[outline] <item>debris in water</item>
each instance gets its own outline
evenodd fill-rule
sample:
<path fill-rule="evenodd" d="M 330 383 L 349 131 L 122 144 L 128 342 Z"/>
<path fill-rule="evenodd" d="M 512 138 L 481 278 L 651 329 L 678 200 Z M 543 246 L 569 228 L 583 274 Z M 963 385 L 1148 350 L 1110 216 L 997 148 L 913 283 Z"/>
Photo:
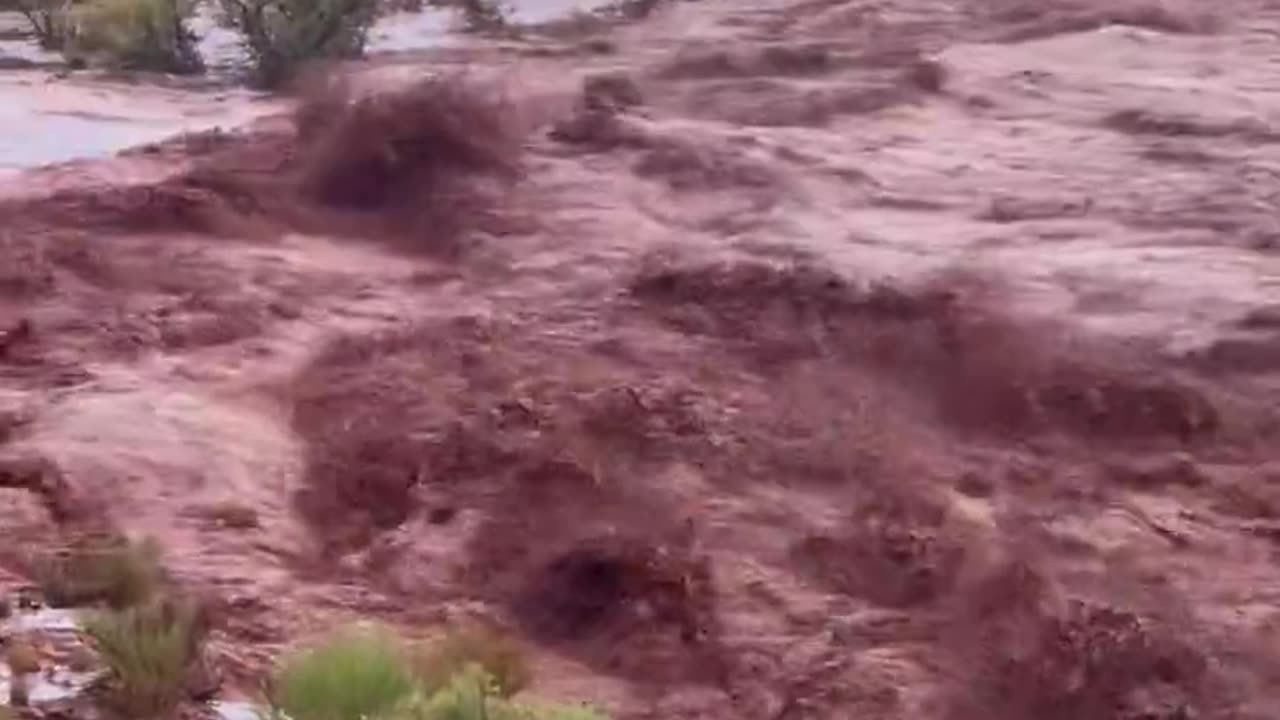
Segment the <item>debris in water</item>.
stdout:
<path fill-rule="evenodd" d="M 80 635 L 78 618 L 75 610 L 42 607 L 34 610 L 18 610 L 0 625 L 0 635 L 11 649 L 23 647 L 21 662 L 15 663 L 12 655 L 0 667 L 0 704 L 46 705 L 71 700 L 79 696 L 102 676 L 103 670 L 83 660 L 92 654 Z"/>

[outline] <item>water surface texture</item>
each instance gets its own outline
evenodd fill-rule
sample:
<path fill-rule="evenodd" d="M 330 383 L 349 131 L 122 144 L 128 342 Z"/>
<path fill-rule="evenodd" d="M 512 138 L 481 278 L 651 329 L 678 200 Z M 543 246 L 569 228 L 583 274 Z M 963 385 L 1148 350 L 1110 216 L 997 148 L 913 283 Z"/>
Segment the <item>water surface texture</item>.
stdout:
<path fill-rule="evenodd" d="M 43 72 L 26 71 L 20 72 L 0 72 L 0 128 L 0 172 L 82 158 L 109 155 L 124 149 L 182 133 L 243 124 L 270 109 L 273 105 L 244 90 L 214 92 L 181 90 L 140 84 L 130 85 L 72 78 L 56 79 Z"/>

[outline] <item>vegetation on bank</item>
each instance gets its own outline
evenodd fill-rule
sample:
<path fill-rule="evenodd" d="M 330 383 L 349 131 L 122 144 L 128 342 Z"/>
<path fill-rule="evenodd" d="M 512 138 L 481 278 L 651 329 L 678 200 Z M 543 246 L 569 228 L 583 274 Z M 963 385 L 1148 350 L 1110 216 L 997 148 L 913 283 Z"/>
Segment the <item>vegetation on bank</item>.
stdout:
<path fill-rule="evenodd" d="M 146 603 L 158 594 L 165 579 L 161 564 L 160 547 L 152 540 L 132 541 L 117 537 L 106 536 L 82 539 L 59 551 L 33 561 L 33 573 L 45 602 L 55 607 L 89 606 L 102 604 L 114 609 L 124 609 Z"/>
<path fill-rule="evenodd" d="M 35 37 L 42 48 L 49 50 L 59 50 L 65 46 L 71 34 L 72 16 L 72 5 L 70 0 L 13 0 L 13 7 L 24 15 Z"/>
<path fill-rule="evenodd" d="M 598 711 L 581 705 L 541 704 L 518 701 L 512 696 L 529 681 L 527 660 L 514 643 L 491 630 L 462 631 L 425 650 L 426 665 L 414 661 L 416 653 L 398 642 L 389 632 L 376 628 L 348 628 L 322 644 L 286 660 L 273 682 L 272 716 L 300 720 L 606 720 Z"/>
<path fill-rule="evenodd" d="M 147 70 L 178 74 L 189 74 L 203 71 L 203 62 L 196 48 L 196 38 L 187 25 L 195 6 L 191 0 L 14 0 L 17 10 L 25 16 L 34 36 L 44 49 L 60 51 L 72 62 L 90 62 L 125 70 Z"/>
<path fill-rule="evenodd" d="M 187 25 L 195 4 L 189 0 L 94 0 L 78 8 L 73 21 L 74 30 L 64 51 L 70 56 L 86 60 L 97 57 L 103 58 L 102 64 L 128 70 L 147 70 L 178 74 L 193 74 L 204 70 L 203 61 L 196 47 L 197 38 Z"/>
<path fill-rule="evenodd" d="M 272 87 L 282 84 L 307 63 L 358 58 L 363 54 L 368 32 L 377 16 L 379 0 L 218 0 L 226 22 L 240 34 L 252 65 L 252 78 L 259 86 Z"/>
<path fill-rule="evenodd" d="M 271 702 L 278 717 L 282 713 L 295 720 L 345 720 L 379 716 L 391 710 L 398 701 L 413 691 L 413 675 L 403 652 L 389 635 L 378 629 L 348 629 L 316 647 L 302 651 L 286 660 L 273 682 Z"/>
<path fill-rule="evenodd" d="M 204 638 L 204 629 L 195 605 L 185 600 L 166 598 L 130 608 L 95 613 L 85 620 L 84 629 L 93 642 L 113 681 L 108 700 L 113 710 L 128 718 L 148 718 L 162 715 L 177 706 L 185 698 L 187 681 L 199 660 Z"/>
<path fill-rule="evenodd" d="M 516 699 L 532 682 L 531 665 L 523 645 L 512 637 L 487 626 L 459 627 L 434 643 L 405 644 L 389 629 L 359 624 L 339 631 L 321 642 L 285 657 L 269 683 L 262 719 L 319 720 L 606 720 L 598 711 L 575 705 L 535 704 Z M 60 553 L 32 559 L 32 572 L 42 593 L 51 604 L 86 608 L 81 625 L 106 678 L 98 698 L 109 716 L 137 720 L 172 716 L 211 673 L 204 647 L 213 622 L 209 610 L 182 592 L 163 570 L 161 550 L 155 543 L 114 537 L 97 537 L 80 541 Z M 34 647 L 20 637 L 9 639 L 4 660 L 15 675 L 40 671 L 41 661 Z"/>
<path fill-rule="evenodd" d="M 205 69 L 190 22 L 200 2 L 207 2 L 223 24 L 238 33 L 248 58 L 250 80 L 260 87 L 281 87 L 309 64 L 362 57 L 369 31 L 379 14 L 404 8 L 406 0 L 0 0 L 0 9 L 15 9 L 25 16 L 33 34 L 43 48 L 62 52 L 73 64 L 92 64 L 120 69 L 185 74 L 199 73 Z M 492 34 L 509 34 L 521 29 L 511 21 L 507 6 L 500 0 L 425 0 L 426 4 L 458 11 L 467 30 Z M 580 12 L 568 21 L 549 23 L 539 29 L 552 32 L 568 27 L 597 28 L 616 20 L 645 18 L 661 0 L 619 0 L 591 12 Z M 407 0 L 412 5 L 423 0 Z"/>
<path fill-rule="evenodd" d="M 8 0 L 25 16 L 35 38 L 43 48 L 62 52 L 71 61 L 128 70 L 141 70 L 191 75 L 205 69 L 190 22 L 200 0 Z M 369 28 L 377 16 L 380 0 L 216 0 L 215 8 L 224 24 L 238 32 L 251 65 L 249 78 L 260 86 L 273 87 L 286 82 L 300 68 L 311 62 L 356 58 L 362 55 Z"/>
<path fill-rule="evenodd" d="M 471 665 L 478 665 L 488 673 L 492 690 L 502 698 L 509 698 L 526 689 L 532 683 L 532 671 L 524 647 L 514 638 L 487 627 L 478 625 L 457 629 L 415 656 L 415 672 L 429 691 L 434 692 L 445 688 L 452 682 L 454 677 Z"/>

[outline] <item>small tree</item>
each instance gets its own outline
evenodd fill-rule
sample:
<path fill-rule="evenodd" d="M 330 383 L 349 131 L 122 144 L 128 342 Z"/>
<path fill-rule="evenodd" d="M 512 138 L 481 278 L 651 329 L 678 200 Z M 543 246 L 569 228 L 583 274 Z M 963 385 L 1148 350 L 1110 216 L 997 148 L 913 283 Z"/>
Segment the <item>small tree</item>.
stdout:
<path fill-rule="evenodd" d="M 59 50 L 63 48 L 72 31 L 72 2 L 68 0 L 16 0 L 16 7 L 26 18 L 42 48 L 48 50 Z"/>
<path fill-rule="evenodd" d="M 240 32 L 254 66 L 254 79 L 261 85 L 269 87 L 276 86 L 289 79 L 299 66 L 313 60 L 333 60 L 354 58 L 363 55 L 367 33 L 377 14 L 379 0 L 219 0 L 228 24 Z"/>
<path fill-rule="evenodd" d="M 182 74 L 196 73 L 203 70 L 203 63 L 196 47 L 196 37 L 185 24 L 194 7 L 189 0 L 95 0 L 77 9 L 74 35 L 68 45 L 72 53 L 104 56 L 110 64 L 126 69 L 139 69 Z"/>

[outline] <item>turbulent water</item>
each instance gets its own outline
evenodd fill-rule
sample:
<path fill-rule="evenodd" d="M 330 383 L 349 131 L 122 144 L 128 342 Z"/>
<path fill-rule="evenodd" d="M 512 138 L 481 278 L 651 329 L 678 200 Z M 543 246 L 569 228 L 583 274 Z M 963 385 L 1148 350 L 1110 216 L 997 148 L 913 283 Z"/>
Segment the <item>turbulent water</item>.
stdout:
<path fill-rule="evenodd" d="M 22 172 L 0 184 L 0 565 L 0 593 L 28 582 L 30 556 L 104 529 L 160 542 L 170 575 L 211 602 L 210 660 L 227 678 L 218 700 L 254 698 L 280 655 L 353 618 L 382 622 L 411 639 L 476 619 L 510 629 L 535 657 L 531 697 L 591 701 L 619 720 L 1180 720 L 1280 719 L 1280 194 L 1280 2 L 1266 0 L 671 0 L 644 19 L 572 38 L 500 41 L 456 35 L 459 46 L 361 63 L 352 82 L 382 96 L 349 111 L 317 91 L 302 134 L 285 116 L 224 137 Z M 29 69 L 0 75 L 0 161 L 15 166 L 110 150 L 185 127 L 235 123 L 282 102 L 236 91 L 119 84 Z M 438 41 L 429 15 L 375 31 L 375 50 Z M 464 82 L 415 82 L 426 75 L 465 73 Z M 234 703 L 216 707 L 225 720 L 245 720 Z"/>

